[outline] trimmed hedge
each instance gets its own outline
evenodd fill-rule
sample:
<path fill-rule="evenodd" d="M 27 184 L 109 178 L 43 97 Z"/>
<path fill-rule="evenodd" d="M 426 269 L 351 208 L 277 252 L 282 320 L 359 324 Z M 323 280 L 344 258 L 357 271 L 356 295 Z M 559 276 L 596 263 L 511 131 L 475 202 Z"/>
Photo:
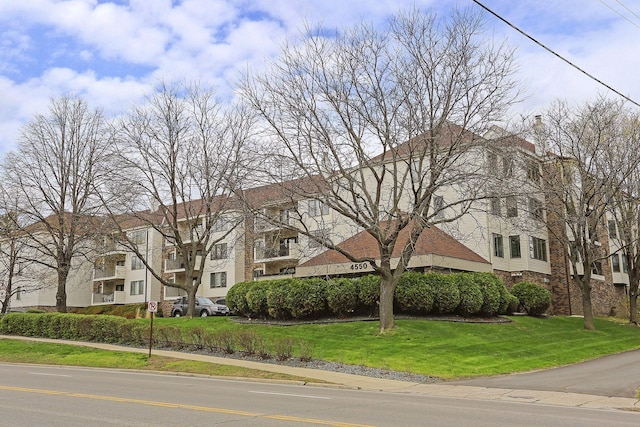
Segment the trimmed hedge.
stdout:
<path fill-rule="evenodd" d="M 399 309 L 410 313 L 421 314 L 427 314 L 433 310 L 434 302 L 434 293 L 425 275 L 421 273 L 409 272 L 403 274 L 397 287 L 395 293 L 395 298 Z"/>
<path fill-rule="evenodd" d="M 353 280 L 344 278 L 340 278 L 329 281 L 326 289 L 327 301 L 327 305 L 332 312 L 337 314 L 340 316 L 344 316 L 348 313 L 352 313 L 356 310 L 358 301 L 358 293 L 357 288 Z"/>
<path fill-rule="evenodd" d="M 356 278 L 356 283 L 358 290 L 358 299 L 361 304 L 369 308 L 370 314 L 374 314 L 377 311 L 380 298 L 380 286 L 381 280 L 380 276 L 372 275 L 368 275 L 357 279 Z"/>
<path fill-rule="evenodd" d="M 483 302 L 480 313 L 486 316 L 493 316 L 499 314 L 501 310 L 502 299 L 501 294 L 501 288 L 504 288 L 504 292 L 507 292 L 502 281 L 493 273 L 478 272 L 476 273 L 470 273 L 473 277 L 473 281 L 478 284 L 483 296 Z"/>
<path fill-rule="evenodd" d="M 326 295 L 326 282 L 318 278 L 295 280 L 290 282 L 286 302 L 292 318 L 296 318 L 314 317 L 326 311 L 327 300 Z"/>
<path fill-rule="evenodd" d="M 434 309 L 437 313 L 444 314 L 454 313 L 460 302 L 460 292 L 451 275 L 432 273 L 425 274 L 427 282 L 433 290 L 434 302 Z"/>
<path fill-rule="evenodd" d="M 531 282 L 518 282 L 512 288 L 511 292 L 519 301 L 521 307 L 531 316 L 535 316 L 542 315 L 550 307 L 552 299 L 550 291 L 538 284 Z"/>
<path fill-rule="evenodd" d="M 247 302 L 246 295 L 248 291 L 255 282 L 251 281 L 252 282 L 240 282 L 232 286 L 228 291 L 226 297 L 226 302 L 231 312 L 250 318 L 251 312 Z"/>
<path fill-rule="evenodd" d="M 474 281 L 472 275 L 460 273 L 456 273 L 451 275 L 454 282 L 458 287 L 460 295 L 460 302 L 456 310 L 460 315 L 467 316 L 475 314 L 479 312 L 483 305 L 483 294 L 479 285 Z"/>

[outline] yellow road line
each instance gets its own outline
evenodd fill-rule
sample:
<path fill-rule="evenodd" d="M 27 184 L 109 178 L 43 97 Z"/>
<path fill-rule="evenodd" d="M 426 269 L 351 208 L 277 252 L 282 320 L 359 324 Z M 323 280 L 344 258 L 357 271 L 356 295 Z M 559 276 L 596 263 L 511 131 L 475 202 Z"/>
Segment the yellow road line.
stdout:
<path fill-rule="evenodd" d="M 128 398 L 88 394 L 64 392 L 60 391 L 8 386 L 0 385 L 0 390 L 30 393 L 65 396 L 77 398 L 107 401 L 122 403 L 129 403 L 167 408 L 182 409 L 187 409 L 197 411 L 218 413 L 243 416 L 255 418 L 262 418 L 286 421 L 291 421 L 310 424 L 323 425 L 337 427 L 375 427 L 369 425 L 348 423 L 336 421 L 324 420 L 283 415 L 272 415 L 220 408 L 165 402 L 144 400 Z"/>

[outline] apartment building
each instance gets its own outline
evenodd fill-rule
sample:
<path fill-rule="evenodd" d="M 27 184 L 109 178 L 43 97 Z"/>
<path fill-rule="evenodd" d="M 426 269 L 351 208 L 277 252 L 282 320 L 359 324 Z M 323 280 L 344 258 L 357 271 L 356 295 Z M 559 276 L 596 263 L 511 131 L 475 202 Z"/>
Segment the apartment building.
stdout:
<path fill-rule="evenodd" d="M 561 314 L 581 314 L 580 293 L 569 280 L 573 273 L 567 264 L 566 248 L 555 239 L 547 224 L 545 207 L 550 203 L 544 190 L 542 177 L 546 169 L 547 155 L 533 144 L 520 138 L 506 138 L 497 127 L 483 135 L 482 142 L 458 160 L 458 168 L 473 167 L 475 179 L 482 179 L 487 193 L 473 202 L 466 213 L 458 217 L 454 201 L 468 190 L 457 185 L 441 187 L 431 199 L 432 210 L 442 221 L 425 229 L 417 241 L 408 268 L 415 271 L 494 271 L 509 287 L 521 280 L 533 281 L 549 288 L 553 294 L 553 312 Z M 353 263 L 338 251 L 326 249 L 321 242 L 331 241 L 347 251 L 362 257 L 376 258 L 379 250 L 375 241 L 365 230 L 330 208 L 322 188 L 309 177 L 244 190 L 244 208 L 237 204 L 228 208 L 211 229 L 211 241 L 215 242 L 204 260 L 204 248 L 195 248 L 189 253 L 196 257 L 194 274 L 203 278 L 197 296 L 224 297 L 231 286 L 241 281 L 293 277 L 317 277 L 358 276 L 372 273 L 369 263 Z M 68 288 L 70 306 L 138 303 L 153 300 L 171 300 L 184 295 L 184 291 L 161 283 L 144 265 L 135 253 L 107 233 L 96 245 L 93 263 L 79 263 Z M 184 257 L 174 239 L 164 236 L 151 226 L 133 222 L 125 226 L 129 241 L 137 245 L 138 253 L 144 255 L 149 265 L 168 282 L 181 283 L 191 280 L 184 265 Z M 625 262 L 616 252 L 620 247 L 610 223 L 602 224 L 601 243 L 607 247 L 611 256 L 609 262 L 596 264 L 593 279 L 594 310 L 597 315 L 608 314 L 612 308 L 624 304 L 627 277 Z M 55 306 L 55 294 L 43 288 L 32 293 L 15 296 L 12 305 L 28 307 Z M 196 244 L 206 225 L 204 218 L 184 218 L 179 221 L 181 242 Z M 399 237 L 392 264 L 398 262 L 400 248 L 408 238 L 405 231 Z M 400 201 L 409 211 L 411 201 L 407 198 Z M 412 168 L 407 162 L 403 167 Z"/>

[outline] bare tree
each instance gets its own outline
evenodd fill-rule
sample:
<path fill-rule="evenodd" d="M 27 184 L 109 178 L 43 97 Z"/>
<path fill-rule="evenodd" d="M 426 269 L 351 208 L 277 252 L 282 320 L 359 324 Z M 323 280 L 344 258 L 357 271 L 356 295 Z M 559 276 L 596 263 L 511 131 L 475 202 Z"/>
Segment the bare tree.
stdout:
<path fill-rule="evenodd" d="M 545 113 L 545 125 L 537 128 L 538 139 L 554 154 L 547 160 L 546 172 L 543 176 L 547 200 L 547 221 L 550 232 L 562 247 L 571 269 L 571 280 L 581 292 L 584 329 L 594 329 L 592 304 L 593 274 L 602 275 L 602 262 L 609 262 L 610 253 L 602 241 L 607 232 L 607 217 L 617 212 L 616 196 L 625 190 L 623 183 L 628 182 L 640 159 L 637 148 L 632 139 L 632 134 L 627 134 L 625 122 L 626 114 L 621 103 L 600 98 L 573 109 L 566 102 L 558 101 Z"/>
<path fill-rule="evenodd" d="M 625 173 L 612 176 L 619 181 L 618 191 L 613 194 L 613 203 L 610 210 L 609 236 L 615 245 L 611 255 L 616 262 L 617 268 L 628 273 L 629 281 L 628 297 L 629 301 L 629 322 L 638 325 L 638 296 L 640 292 L 640 243 L 638 232 L 640 228 L 640 155 L 637 149 L 640 139 L 640 118 L 638 114 L 621 108 L 618 112 L 618 120 L 614 123 L 618 128 L 611 130 L 618 135 L 617 143 L 611 148 L 612 156 L 603 157 L 602 161 L 613 162 L 611 170 L 615 171 L 620 163 L 625 164 Z"/>
<path fill-rule="evenodd" d="M 70 96 L 52 100 L 48 115 L 38 115 L 22 129 L 17 151 L 6 155 L 2 170 L 4 185 L 16 191 L 18 216 L 30 224 L 22 230 L 28 236 L 29 256 L 31 261 L 56 271 L 57 277 L 56 308 L 59 312 L 67 312 L 67 281 L 73 260 L 87 254 L 98 224 L 101 203 L 96 191 L 108 178 L 106 164 L 109 158 L 108 151 L 111 140 L 110 128 L 100 111 L 90 109 L 84 100 Z"/>
<path fill-rule="evenodd" d="M 202 272 L 211 252 L 219 242 L 224 241 L 243 220 L 241 206 L 233 196 L 233 192 L 242 184 L 242 175 L 247 169 L 242 163 L 242 149 L 249 136 L 250 120 L 245 112 L 232 106 L 226 107 L 214 95 L 213 90 L 197 85 L 162 85 L 146 104 L 132 109 L 119 123 L 119 141 L 118 171 L 120 178 L 114 181 L 115 185 L 111 193 L 120 199 L 120 211 L 111 210 L 114 226 L 119 229 L 122 243 L 137 255 L 154 277 L 164 285 L 181 289 L 189 296 L 188 316 L 192 316 L 195 309 L 195 297 L 202 281 Z M 162 273 L 164 268 L 152 265 L 145 253 L 141 253 L 136 242 L 127 237 L 121 214 L 137 220 L 138 224 L 158 232 L 175 255 L 175 261 L 184 271 L 175 282 Z M 147 202 L 152 205 L 151 211 L 141 209 Z"/>
<path fill-rule="evenodd" d="M 246 76 L 242 90 L 245 98 L 264 120 L 264 137 L 268 142 L 264 174 L 276 183 L 303 177 L 304 185 L 286 185 L 280 194 L 289 194 L 294 215 L 280 224 L 287 229 L 294 229 L 310 240 L 341 253 L 354 263 L 367 264 L 381 277 L 380 331 L 394 328 L 393 303 L 394 291 L 411 258 L 417 239 L 427 227 L 457 220 L 468 212 L 473 201 L 483 197 L 484 158 L 477 146 L 485 141 L 478 137 L 512 105 L 519 95 L 513 78 L 514 66 L 512 50 L 484 35 L 481 16 L 466 10 L 443 16 L 415 9 L 393 17 L 385 30 L 379 30 L 365 23 L 343 32 L 328 35 L 321 29 L 308 29 L 301 44 L 286 46 L 281 55 L 263 74 Z M 340 239 L 363 230 L 375 239 L 378 256 L 363 257 L 340 246 Z M 310 224 L 313 219 L 301 200 L 318 199 L 330 207 L 339 217 L 336 224 Z M 392 260 L 395 246 L 402 246 L 397 261 Z M 342 235 L 337 230 L 351 224 L 350 230 Z M 408 238 L 398 240 L 403 231 Z M 254 205 L 254 214 L 262 214 Z M 324 226 L 333 228 L 325 233 Z"/>

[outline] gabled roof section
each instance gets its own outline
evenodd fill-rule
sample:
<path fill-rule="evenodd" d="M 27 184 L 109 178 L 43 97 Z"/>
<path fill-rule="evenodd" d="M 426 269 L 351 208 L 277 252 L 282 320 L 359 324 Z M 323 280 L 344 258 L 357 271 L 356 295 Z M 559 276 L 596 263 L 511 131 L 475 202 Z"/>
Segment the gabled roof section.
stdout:
<path fill-rule="evenodd" d="M 432 226 L 423 230 L 416 243 L 413 256 L 428 255 L 436 255 L 489 265 L 488 261 L 452 237 L 435 226 Z M 369 233 L 364 230 L 339 244 L 339 247 L 359 258 L 380 258 L 377 242 Z M 331 264 L 339 264 L 352 262 L 345 256 L 336 250 L 328 250 L 309 260 L 300 265 L 300 267 L 310 267 Z M 399 234 L 397 242 L 392 254 L 392 258 L 399 258 L 402 250 L 408 239 L 409 233 L 409 227 L 405 227 Z"/>

